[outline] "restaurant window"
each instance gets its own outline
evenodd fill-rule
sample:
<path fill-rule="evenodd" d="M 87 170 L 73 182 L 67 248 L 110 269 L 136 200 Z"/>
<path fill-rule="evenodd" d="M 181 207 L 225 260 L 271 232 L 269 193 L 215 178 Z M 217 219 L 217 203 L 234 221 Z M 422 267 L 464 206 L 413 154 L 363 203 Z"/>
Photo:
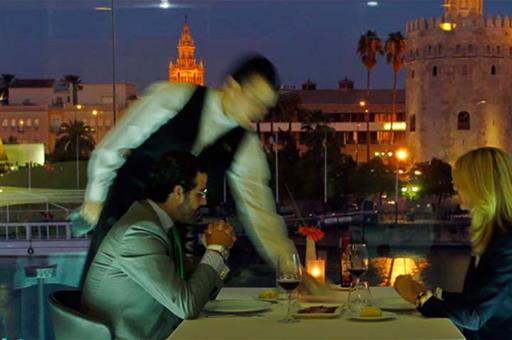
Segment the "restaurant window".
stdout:
<path fill-rule="evenodd" d="M 13 128 L 17 126 L 16 119 L 11 119 L 11 127 Z"/>
<path fill-rule="evenodd" d="M 8 123 L 9 125 L 8 120 L 9 119 L 4 119 L 2 122 L 2 127 L 4 127 L 4 128 L 8 127 Z"/>
<path fill-rule="evenodd" d="M 470 115 L 467 111 L 463 111 L 458 114 L 458 121 L 457 126 L 458 130 L 470 130 Z"/>
<path fill-rule="evenodd" d="M 37 118 L 35 120 L 34 118 L 34 123 L 33 126 L 34 124 L 34 128 L 38 128 L 39 126 L 39 119 Z"/>
<path fill-rule="evenodd" d="M 410 131 L 412 132 L 416 131 L 416 118 L 415 114 L 412 114 L 410 118 Z"/>

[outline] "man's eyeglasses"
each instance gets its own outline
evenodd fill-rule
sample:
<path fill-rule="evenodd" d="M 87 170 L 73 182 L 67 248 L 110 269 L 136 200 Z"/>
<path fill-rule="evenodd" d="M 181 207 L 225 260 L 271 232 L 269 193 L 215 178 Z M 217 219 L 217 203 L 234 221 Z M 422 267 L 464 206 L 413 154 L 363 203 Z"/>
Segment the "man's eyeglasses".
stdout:
<path fill-rule="evenodd" d="M 196 191 L 196 194 L 200 196 L 202 199 L 206 199 L 207 197 L 208 190 L 205 188 L 204 190 L 200 190 Z"/>

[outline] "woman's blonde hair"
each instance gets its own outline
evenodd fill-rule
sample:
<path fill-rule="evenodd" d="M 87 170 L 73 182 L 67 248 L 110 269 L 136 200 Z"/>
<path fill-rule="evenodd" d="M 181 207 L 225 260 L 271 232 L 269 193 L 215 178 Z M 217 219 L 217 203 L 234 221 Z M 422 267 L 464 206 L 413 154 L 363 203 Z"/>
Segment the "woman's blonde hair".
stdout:
<path fill-rule="evenodd" d="M 472 249 L 475 255 L 480 255 L 485 252 L 497 228 L 506 231 L 510 228 L 512 221 L 512 157 L 498 148 L 485 147 L 470 151 L 457 159 L 453 169 L 453 177 L 456 188 L 468 199 L 472 206 L 471 212 L 472 220 L 470 228 L 470 237 Z"/>

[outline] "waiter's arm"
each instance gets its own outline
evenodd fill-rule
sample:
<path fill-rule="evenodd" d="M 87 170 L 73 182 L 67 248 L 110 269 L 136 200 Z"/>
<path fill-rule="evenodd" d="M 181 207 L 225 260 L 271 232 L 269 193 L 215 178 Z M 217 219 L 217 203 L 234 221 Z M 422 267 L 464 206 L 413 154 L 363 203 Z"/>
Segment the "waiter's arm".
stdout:
<path fill-rule="evenodd" d="M 82 215 L 88 222 L 95 224 L 101 211 L 102 205 L 106 198 L 110 187 L 116 177 L 117 171 L 124 163 L 128 152 L 142 144 L 156 130 L 179 112 L 188 100 L 195 88 L 193 85 L 183 84 L 174 84 L 167 82 L 162 82 L 154 85 L 148 90 L 144 97 L 132 105 L 117 124 L 105 137 L 92 153 L 88 166 L 88 181 L 85 193 L 85 201 L 82 207 Z"/>
<path fill-rule="evenodd" d="M 287 236 L 286 228 L 282 217 L 277 214 L 272 192 L 268 185 L 270 174 L 267 161 L 257 136 L 253 133 L 248 133 L 244 138 L 236 154 L 232 164 L 227 174 L 228 181 L 235 200 L 238 214 L 256 248 L 267 262 L 275 265 L 278 255 L 296 251 L 292 241 Z"/>

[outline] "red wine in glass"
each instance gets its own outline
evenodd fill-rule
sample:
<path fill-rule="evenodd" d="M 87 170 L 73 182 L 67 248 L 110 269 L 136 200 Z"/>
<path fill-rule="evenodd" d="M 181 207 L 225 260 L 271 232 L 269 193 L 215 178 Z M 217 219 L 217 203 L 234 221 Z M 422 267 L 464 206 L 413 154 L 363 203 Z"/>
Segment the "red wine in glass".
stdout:
<path fill-rule="evenodd" d="M 349 271 L 351 275 L 355 278 L 358 278 L 363 275 L 366 270 L 367 269 L 361 268 L 350 268 Z"/>
<path fill-rule="evenodd" d="M 285 279 L 281 280 L 277 280 L 278 285 L 285 290 L 289 292 L 290 292 L 297 288 L 301 281 L 299 280 L 288 279 Z"/>

